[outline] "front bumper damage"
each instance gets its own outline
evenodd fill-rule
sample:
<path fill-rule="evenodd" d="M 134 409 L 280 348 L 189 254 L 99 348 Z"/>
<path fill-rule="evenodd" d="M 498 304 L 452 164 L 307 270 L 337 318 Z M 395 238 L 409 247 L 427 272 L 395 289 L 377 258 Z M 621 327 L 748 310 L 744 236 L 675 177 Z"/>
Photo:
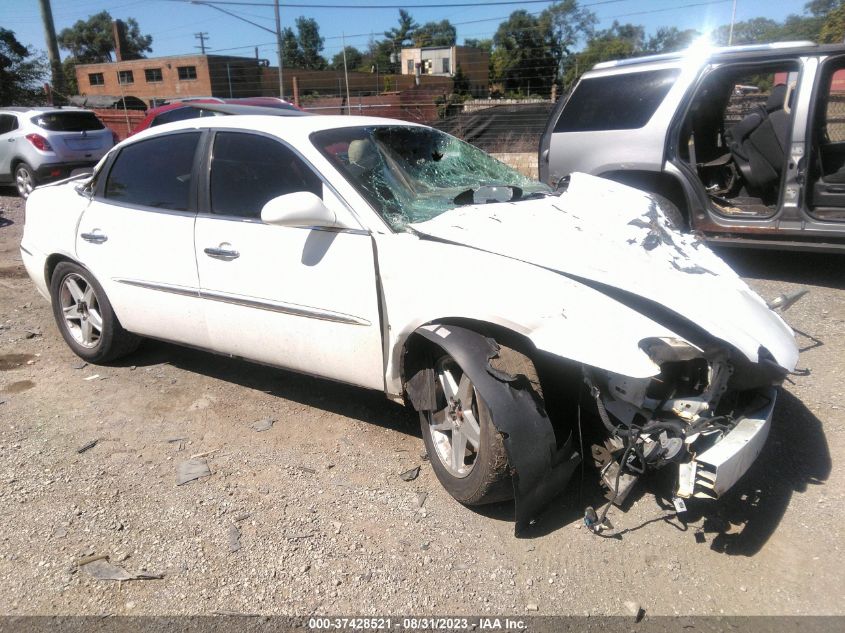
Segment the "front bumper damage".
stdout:
<path fill-rule="evenodd" d="M 760 454 L 768 436 L 777 395 L 776 388 L 770 387 L 762 398 L 769 401 L 763 407 L 748 413 L 738 421 L 735 427 L 713 446 L 679 468 L 679 484 L 677 493 L 679 497 L 687 498 L 692 497 L 712 499 L 717 498 L 732 488 L 745 473 Z"/>

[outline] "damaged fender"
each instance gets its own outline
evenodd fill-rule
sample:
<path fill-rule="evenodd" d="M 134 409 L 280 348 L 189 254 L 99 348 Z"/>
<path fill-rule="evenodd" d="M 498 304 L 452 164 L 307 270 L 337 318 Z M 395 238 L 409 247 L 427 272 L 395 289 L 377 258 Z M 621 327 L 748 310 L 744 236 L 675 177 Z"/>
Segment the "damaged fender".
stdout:
<path fill-rule="evenodd" d="M 469 377 L 490 411 L 492 422 L 503 437 L 513 480 L 515 505 L 515 534 L 519 534 L 539 515 L 548 502 L 563 490 L 582 456 L 574 449 L 574 436 L 572 432 L 559 450 L 550 418 L 527 390 L 516 388 L 511 376 L 491 367 L 489 360 L 497 356 L 499 348 L 495 341 L 463 327 L 436 325 L 422 326 L 415 332 L 446 351 Z M 432 373 L 421 370 L 408 381 L 408 395 L 417 411 L 431 410 L 435 405 L 433 395 L 434 386 Z"/>

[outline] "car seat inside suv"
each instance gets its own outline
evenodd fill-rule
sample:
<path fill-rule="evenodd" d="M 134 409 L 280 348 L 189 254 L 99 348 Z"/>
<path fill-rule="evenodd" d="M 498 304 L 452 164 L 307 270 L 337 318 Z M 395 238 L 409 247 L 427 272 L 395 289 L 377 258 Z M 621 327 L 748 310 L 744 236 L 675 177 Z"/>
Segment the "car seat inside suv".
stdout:
<path fill-rule="evenodd" d="M 769 204 L 776 201 L 784 163 L 790 117 L 790 110 L 787 100 L 792 93 L 784 83 L 774 86 L 764 106 L 758 107 L 726 132 L 726 138 L 731 155 L 742 176 L 748 192 L 762 199 L 764 203 Z"/>

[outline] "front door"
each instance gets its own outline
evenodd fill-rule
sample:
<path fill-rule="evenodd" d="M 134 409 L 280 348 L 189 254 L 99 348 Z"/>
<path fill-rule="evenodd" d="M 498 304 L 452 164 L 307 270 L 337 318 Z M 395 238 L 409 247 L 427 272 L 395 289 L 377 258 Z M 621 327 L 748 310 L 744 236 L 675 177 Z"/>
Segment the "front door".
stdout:
<path fill-rule="evenodd" d="M 340 216 L 353 221 L 350 213 L 303 159 L 279 140 L 251 132 L 217 131 L 212 143 L 208 183 L 196 224 L 195 245 L 200 284 L 212 348 L 246 358 L 375 389 L 385 388 L 373 245 L 368 232 L 361 230 L 332 230 L 275 226 L 262 223 L 259 215 L 264 204 L 272 198 L 297 191 L 312 191 Z"/>
<path fill-rule="evenodd" d="M 78 258 L 94 275 L 103 287 L 123 327 L 135 333 L 208 348 L 208 340 L 203 320 L 193 243 L 196 198 L 194 157 L 201 137 L 201 132 L 190 131 L 165 135 L 127 145 L 121 150 L 108 171 L 98 176 L 106 181 L 97 184 L 94 197 L 82 216 L 77 232 L 76 249 Z"/>

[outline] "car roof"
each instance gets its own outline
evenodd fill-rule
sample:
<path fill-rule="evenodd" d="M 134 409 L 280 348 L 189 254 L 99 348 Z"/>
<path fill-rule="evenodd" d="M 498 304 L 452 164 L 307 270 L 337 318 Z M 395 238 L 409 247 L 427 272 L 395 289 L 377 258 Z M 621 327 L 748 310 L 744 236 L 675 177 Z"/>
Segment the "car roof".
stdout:
<path fill-rule="evenodd" d="M 286 138 L 303 138 L 314 132 L 335 129 L 363 126 L 395 126 L 424 127 L 419 124 L 387 118 L 350 115 L 317 115 L 291 116 L 290 112 L 280 115 L 278 110 L 274 110 L 272 114 L 253 114 L 257 107 L 249 107 L 251 113 L 232 116 L 195 118 L 166 124 L 146 129 L 126 140 L 134 141 L 149 138 L 160 134 L 182 130 L 214 128 L 235 128 L 269 133 Z"/>
<path fill-rule="evenodd" d="M 279 98 L 269 97 L 254 97 L 225 99 L 216 97 L 188 97 L 178 100 L 174 100 L 162 105 L 147 110 L 147 116 L 156 116 L 162 113 L 180 108 L 191 107 L 212 110 L 211 106 L 220 105 L 226 105 L 250 107 L 261 107 L 278 110 L 298 111 L 299 109 L 293 104 Z"/>
<path fill-rule="evenodd" d="M 30 113 L 37 114 L 51 113 L 70 112 L 89 112 L 91 111 L 84 108 L 73 107 L 43 106 L 24 107 L 16 106 L 11 106 L 7 107 L 0 107 L 0 112 Z"/>
<path fill-rule="evenodd" d="M 845 52 L 845 45 L 841 44 L 819 45 L 809 41 L 796 41 L 726 47 L 717 47 L 702 51 L 691 49 L 670 53 L 601 62 L 594 65 L 591 70 L 619 69 L 642 65 L 657 64 L 685 60 L 690 57 L 695 56 L 700 65 L 713 61 L 719 62 L 749 60 L 788 56 L 811 56 L 827 55 Z"/>

